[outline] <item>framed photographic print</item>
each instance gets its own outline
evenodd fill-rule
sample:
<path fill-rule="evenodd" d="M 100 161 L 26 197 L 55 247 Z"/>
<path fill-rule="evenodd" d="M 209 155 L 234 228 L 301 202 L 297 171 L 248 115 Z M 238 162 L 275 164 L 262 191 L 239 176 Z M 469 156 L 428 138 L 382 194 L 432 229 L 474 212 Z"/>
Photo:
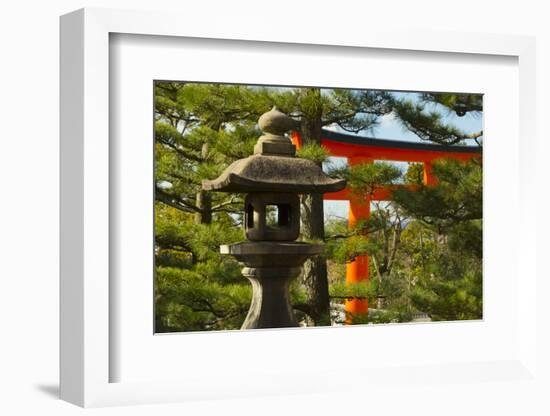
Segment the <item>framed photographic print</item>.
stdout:
<path fill-rule="evenodd" d="M 171 14 L 86 9 L 61 17 L 61 246 L 61 397 L 82 407 L 262 395 L 352 391 L 366 385 L 373 391 L 399 380 L 402 389 L 434 383 L 535 382 L 536 312 L 532 215 L 523 215 L 532 197 L 530 177 L 534 171 L 533 113 L 521 109 L 534 106 L 534 40 L 527 38 L 473 34 L 432 34 L 372 29 L 328 35 L 322 31 L 283 33 L 267 28 L 251 28 L 246 36 L 232 34 L 230 26 L 204 27 Z M 526 226 L 508 227 L 512 215 Z"/>

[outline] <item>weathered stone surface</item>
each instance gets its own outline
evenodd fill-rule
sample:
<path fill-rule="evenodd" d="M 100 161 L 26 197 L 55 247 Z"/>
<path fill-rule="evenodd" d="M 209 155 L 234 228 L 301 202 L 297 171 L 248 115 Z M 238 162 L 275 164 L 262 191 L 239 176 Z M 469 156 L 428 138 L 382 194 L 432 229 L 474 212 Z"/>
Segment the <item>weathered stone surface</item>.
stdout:
<path fill-rule="evenodd" d="M 293 242 L 286 243 L 280 242 L 269 242 L 265 241 L 251 243 L 247 242 L 221 246 L 220 253 L 232 255 L 246 266 L 242 271 L 243 275 L 250 280 L 253 290 L 251 306 L 241 329 L 294 327 L 298 325 L 290 303 L 289 288 L 291 281 L 300 274 L 302 264 L 308 257 L 322 253 L 322 245 Z"/>
<path fill-rule="evenodd" d="M 247 266 L 256 268 L 265 267 L 300 267 L 307 258 L 322 253 L 323 247 L 322 245 L 297 242 L 280 242 L 262 241 L 260 242 L 243 242 L 230 245 L 224 245 L 220 246 L 220 253 L 233 255 L 238 261 L 243 263 Z"/>
<path fill-rule="evenodd" d="M 292 241 L 297 239 L 299 235 L 300 225 L 300 203 L 299 198 L 296 194 L 282 193 L 259 193 L 249 193 L 245 199 L 245 232 L 248 239 L 254 241 Z M 266 223 L 267 214 L 265 208 L 269 206 L 276 206 L 278 211 L 277 214 L 277 224 L 271 226 Z"/>
<path fill-rule="evenodd" d="M 241 328 L 242 329 L 279 328 L 290 327 L 297 327 L 298 323 L 293 312 L 289 294 L 289 287 L 292 280 L 300 274 L 301 268 L 253 268 L 245 267 L 242 271 L 243 275 L 251 282 L 253 290 L 251 305 L 246 318 Z"/>
<path fill-rule="evenodd" d="M 257 143 L 254 148 L 254 154 L 271 155 L 277 155 L 294 156 L 296 152 L 296 148 L 287 138 L 287 142 L 280 142 L 265 140 L 260 139 Z"/>
<path fill-rule="evenodd" d="M 262 131 L 276 136 L 282 136 L 288 131 L 297 127 L 298 126 L 298 122 L 294 120 L 287 115 L 279 111 L 276 106 L 271 109 L 271 110 L 261 115 L 258 121 L 258 125 Z"/>
<path fill-rule="evenodd" d="M 233 162 L 217 179 L 203 181 L 202 185 L 203 189 L 207 190 L 244 193 L 257 191 L 266 192 L 322 193 L 339 191 L 345 187 L 346 183 L 345 179 L 335 179 L 328 176 L 312 161 L 304 159 L 281 156 L 267 156 L 258 154 Z"/>
<path fill-rule="evenodd" d="M 345 187 L 346 183 L 344 179 L 334 179 L 325 174 L 317 164 L 311 161 L 294 157 L 295 147 L 283 133 L 296 126 L 295 121 L 274 108 L 260 117 L 259 126 L 266 134 L 259 138 L 255 148 L 255 154 L 249 157 L 235 161 L 216 179 L 203 181 L 202 186 L 203 190 L 246 193 L 258 191 L 263 192 L 322 193 L 339 191 Z"/>

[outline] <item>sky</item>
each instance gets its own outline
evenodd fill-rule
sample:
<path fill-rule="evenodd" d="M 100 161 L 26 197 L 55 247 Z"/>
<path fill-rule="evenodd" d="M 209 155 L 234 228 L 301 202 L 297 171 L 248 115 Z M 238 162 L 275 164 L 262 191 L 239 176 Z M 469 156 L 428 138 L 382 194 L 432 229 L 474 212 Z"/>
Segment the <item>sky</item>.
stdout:
<path fill-rule="evenodd" d="M 403 141 L 424 142 L 418 136 L 404 128 L 396 118 L 393 113 L 378 118 L 378 124 L 373 129 L 358 133 L 357 136 Z M 465 133 L 473 133 L 482 130 L 483 122 L 482 115 L 467 113 L 462 117 L 458 116 L 445 107 L 436 103 L 426 105 L 426 111 L 438 111 L 442 116 L 442 121 L 447 124 L 453 125 Z M 348 215 L 348 201 L 325 201 L 324 206 L 325 220 L 334 216 L 347 219 Z M 397 98 L 410 100 L 413 102 L 418 102 L 421 94 L 416 92 L 399 92 L 393 91 L 392 94 Z M 347 164 L 346 158 L 330 157 L 324 167 L 335 167 Z M 293 87 L 269 86 L 266 88 L 281 91 L 293 89 Z M 328 126 L 324 128 L 348 134 L 354 134 L 342 130 L 337 126 Z M 406 170 L 408 164 L 405 162 L 392 162 L 402 170 Z M 329 89 L 321 89 L 321 93 L 329 93 Z M 257 86 L 257 88 L 265 88 L 265 86 Z"/>
<path fill-rule="evenodd" d="M 421 141 L 417 136 L 401 126 L 392 113 L 380 118 L 380 125 L 372 132 L 361 133 L 358 135 L 363 135 L 371 137 L 399 140 L 409 140 L 418 142 Z M 432 104 L 425 108 L 430 111 L 437 111 L 441 113 L 443 117 L 443 122 L 451 124 L 459 128 L 466 133 L 473 133 L 482 130 L 482 117 L 479 115 L 468 113 L 462 117 L 457 116 L 455 112 L 449 112 L 449 110 L 443 106 L 438 104 Z M 410 100 L 414 102 L 418 102 L 419 93 L 401 92 L 403 93 L 393 93 L 396 97 Z"/>
<path fill-rule="evenodd" d="M 379 118 L 380 124 L 372 131 L 358 133 L 358 136 L 365 136 L 373 138 L 378 138 L 407 141 L 422 142 L 416 135 L 402 126 L 392 113 Z M 438 104 L 427 106 L 428 111 L 439 111 L 442 115 L 442 121 L 457 127 L 466 133 L 473 133 L 482 130 L 483 126 L 483 120 L 481 115 L 468 113 L 461 117 L 457 116 L 454 112 L 450 112 L 444 107 Z M 348 201 L 325 201 L 324 205 L 325 211 L 325 220 L 335 216 L 348 219 Z M 419 100 L 419 93 L 401 92 L 397 92 L 393 94 L 400 98 L 408 99 L 414 102 Z M 337 165 L 346 164 L 345 158 L 329 158 L 328 164 Z M 395 162 L 398 167 L 405 170 L 407 164 Z M 337 128 L 330 129 L 348 134 L 349 133 Z"/>

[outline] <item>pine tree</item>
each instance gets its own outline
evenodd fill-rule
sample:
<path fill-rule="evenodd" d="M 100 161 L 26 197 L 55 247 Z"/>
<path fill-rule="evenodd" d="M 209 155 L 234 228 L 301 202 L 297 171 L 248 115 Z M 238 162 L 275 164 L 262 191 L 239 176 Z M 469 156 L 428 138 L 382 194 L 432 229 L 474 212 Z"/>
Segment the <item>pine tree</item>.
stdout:
<path fill-rule="evenodd" d="M 233 212 L 241 205 L 238 195 L 212 194 L 202 191 L 201 180 L 216 177 L 232 161 L 250 154 L 258 134 L 254 121 L 269 105 L 265 91 L 255 92 L 248 88 L 240 86 L 229 86 L 214 84 L 189 84 L 173 82 L 157 82 L 155 86 L 155 131 L 157 158 L 157 180 L 156 191 L 157 199 L 182 211 L 194 213 L 196 223 L 211 223 L 212 215 L 218 212 Z"/>
<path fill-rule="evenodd" d="M 427 187 L 423 186 L 414 191 L 404 189 L 394 192 L 394 200 L 412 220 L 403 233 L 402 251 L 405 255 L 402 259 L 403 266 L 414 286 L 407 295 L 414 309 L 428 313 L 433 320 L 478 319 L 482 317 L 482 159 L 475 158 L 467 162 L 440 160 L 433 165 L 433 173 L 438 179 L 436 186 Z M 467 134 L 450 124 L 444 122 L 443 115 L 447 112 L 462 117 L 469 113 L 478 116 L 483 112 L 482 95 L 475 94 L 422 93 L 420 102 L 414 103 L 407 99 L 394 100 L 394 112 L 403 125 L 423 140 L 449 145 L 462 145 L 466 144 L 482 146 L 483 130 Z M 418 183 L 418 168 L 413 165 L 407 175 L 409 181 Z"/>
<path fill-rule="evenodd" d="M 308 157 L 321 165 L 323 158 L 323 152 L 319 148 L 321 142 L 322 128 L 326 126 L 337 126 L 346 131 L 357 133 L 374 128 L 378 121 L 379 117 L 390 112 L 392 99 L 391 94 L 383 91 L 308 88 L 297 88 L 292 90 L 292 97 L 286 97 L 286 101 L 280 104 L 281 108 L 300 122 L 300 130 L 303 147 L 300 157 Z M 330 324 L 330 305 L 326 258 L 319 256 L 305 262 L 302 281 L 305 288 L 310 319 L 317 325 L 325 325 Z M 320 193 L 302 196 L 302 235 L 305 239 L 322 241 L 325 239 L 323 197 Z"/>
<path fill-rule="evenodd" d="M 475 94 L 457 94 L 423 93 L 420 100 L 414 102 L 406 98 L 393 98 L 393 112 L 404 127 L 415 134 L 422 140 L 448 145 L 461 144 L 472 141 L 480 145 L 483 135 L 483 130 L 471 133 L 465 133 L 455 126 L 443 121 L 444 114 L 452 112 L 463 118 L 467 113 L 479 115 L 482 111 L 482 96 Z"/>
<path fill-rule="evenodd" d="M 460 162 L 447 160 L 436 163 L 433 168 L 439 184 L 433 187 L 423 187 L 414 192 L 401 190 L 394 193 L 395 201 L 410 215 L 415 218 L 417 226 L 411 229 L 406 236 L 410 243 L 403 248 L 408 251 L 409 259 L 417 259 L 406 266 L 417 280 L 416 288 L 411 294 L 411 300 L 416 308 L 427 313 L 435 320 L 480 319 L 482 316 L 482 181 L 480 161 Z M 422 239 L 421 243 L 415 242 L 416 237 L 411 231 L 416 229 Z"/>
<path fill-rule="evenodd" d="M 348 262 L 360 255 L 370 255 L 370 279 L 368 283 L 345 286 L 342 281 L 332 285 L 331 294 L 334 299 L 358 297 L 368 299 L 371 305 L 383 306 L 383 310 L 371 310 L 368 316 L 353 317 L 353 323 L 410 321 L 413 312 L 426 312 L 433 320 L 477 319 L 481 317 L 482 303 L 482 167 L 480 158 L 467 162 L 441 161 L 434 164 L 433 173 L 438 179 L 437 187 L 422 186 L 422 165 L 413 163 L 404 173 L 392 172 L 392 167 L 377 163 L 341 169 L 340 175 L 346 176 L 352 189 L 363 195 L 370 193 L 374 186 L 404 182 L 418 185 L 414 191 L 403 189 L 393 192 L 394 202 L 390 204 L 376 204 L 369 221 L 362 221 L 352 230 L 330 227 L 328 249 L 329 257 L 336 262 Z M 418 102 L 393 96 L 391 100 L 393 113 L 406 129 L 416 134 L 420 139 L 446 145 L 462 145 L 468 142 L 481 146 L 483 131 L 467 134 L 451 124 L 444 123 L 443 114 L 454 111 L 459 117 L 469 113 L 479 114 L 482 110 L 480 95 L 422 94 Z"/>
<path fill-rule="evenodd" d="M 202 190 L 201 183 L 203 179 L 214 179 L 230 163 L 251 153 L 259 133 L 255 124 L 258 116 L 270 108 L 271 102 L 267 91 L 232 85 L 192 84 L 173 82 L 156 82 L 155 87 L 155 119 L 156 205 L 155 213 L 156 257 L 156 330 L 160 332 L 190 330 L 230 329 L 239 328 L 247 312 L 251 296 L 249 284 L 242 278 L 239 265 L 231 258 L 219 255 L 219 245 L 240 241 L 244 236 L 238 224 L 242 222 L 242 196 L 237 194 L 209 193 Z"/>
<path fill-rule="evenodd" d="M 447 144 L 461 144 L 472 140 L 481 145 L 482 132 L 468 135 L 442 121 L 443 111 L 453 111 L 460 115 L 481 111 L 481 97 L 443 94 L 423 94 L 420 101 L 410 102 L 389 92 L 337 90 L 310 88 L 265 88 L 248 86 L 157 82 L 155 88 L 156 210 L 156 331 L 206 330 L 238 328 L 246 315 L 250 299 L 250 286 L 240 273 L 240 267 L 231 257 L 219 255 L 219 245 L 242 241 L 242 195 L 204 192 L 201 187 L 202 180 L 216 178 L 230 162 L 250 155 L 260 133 L 256 126 L 257 118 L 275 104 L 297 120 L 304 145 L 298 155 L 322 163 L 328 155 L 319 145 L 322 127 L 333 126 L 355 133 L 374 128 L 381 116 L 392 112 L 403 125 L 422 139 Z M 357 295 L 373 301 L 384 299 L 384 311 L 368 315 L 366 322 L 404 321 L 415 311 L 426 311 L 435 319 L 466 319 L 479 316 L 481 297 L 481 164 L 473 165 L 441 165 L 433 168 L 441 183 L 435 188 L 421 188 L 419 193 L 396 193 L 396 205 L 375 208 L 370 221 L 360 222 L 352 231 L 344 224 L 330 225 L 327 237 L 327 257 L 343 263 L 363 254 L 371 255 L 371 275 L 378 277 L 366 285 L 351 288 L 343 286 L 343 269 L 328 283 L 325 258 L 321 257 L 307 263 L 302 280 L 294 283 L 291 292 L 294 307 L 300 320 L 317 325 L 329 324 L 329 301 Z M 372 192 L 375 186 L 403 181 L 403 175 L 392 165 L 377 163 L 357 166 L 333 174 L 346 176 L 355 192 Z M 303 239 L 325 240 L 325 230 L 322 194 L 303 197 Z M 404 180 L 418 185 L 421 181 L 421 165 L 411 165 Z M 396 219 L 395 212 L 402 216 L 401 225 Z"/>

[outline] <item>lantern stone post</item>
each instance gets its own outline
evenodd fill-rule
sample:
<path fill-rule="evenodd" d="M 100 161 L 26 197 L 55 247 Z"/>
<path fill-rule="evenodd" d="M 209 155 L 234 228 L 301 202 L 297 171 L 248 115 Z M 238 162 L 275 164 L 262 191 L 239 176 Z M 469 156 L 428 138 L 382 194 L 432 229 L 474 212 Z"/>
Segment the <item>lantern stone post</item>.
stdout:
<path fill-rule="evenodd" d="M 297 125 L 293 119 L 274 108 L 261 116 L 258 122 L 260 129 L 264 132 L 255 146 L 253 155 L 236 161 L 227 168 L 217 179 L 203 182 L 202 186 L 204 190 L 214 191 L 247 193 L 244 210 L 244 229 L 248 241 L 220 247 L 221 253 L 232 255 L 245 266 L 242 271 L 243 275 L 250 280 L 254 292 L 249 311 L 241 329 L 290 327 L 298 325 L 290 303 L 289 288 L 291 281 L 299 275 L 305 259 L 322 253 L 322 245 L 298 242 L 300 227 L 300 209 L 299 194 L 335 192 L 345 188 L 345 180 L 332 178 L 323 173 L 320 167 L 311 161 L 295 157 L 296 148 L 284 134 Z"/>

